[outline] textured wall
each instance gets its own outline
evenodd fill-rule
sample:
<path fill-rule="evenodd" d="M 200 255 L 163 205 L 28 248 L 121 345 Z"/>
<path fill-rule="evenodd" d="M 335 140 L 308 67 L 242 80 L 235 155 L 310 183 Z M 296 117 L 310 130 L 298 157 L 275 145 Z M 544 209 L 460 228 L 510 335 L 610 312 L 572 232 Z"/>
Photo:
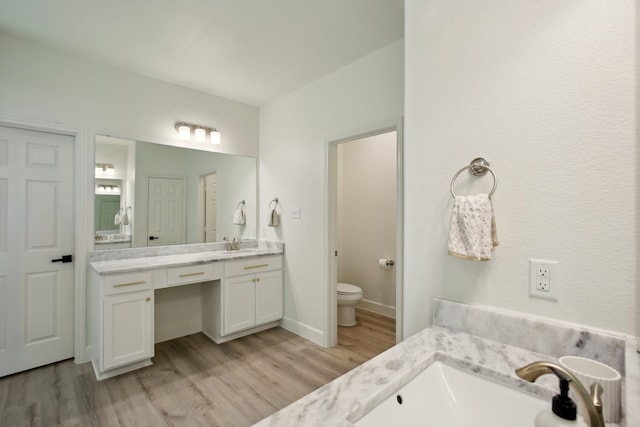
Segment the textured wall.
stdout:
<path fill-rule="evenodd" d="M 533 1 L 487 0 L 478 2 L 406 0 L 405 149 L 405 258 L 405 337 L 430 323 L 430 300 L 435 296 L 472 303 L 479 303 L 635 335 L 638 309 L 636 202 L 638 196 L 636 114 L 636 2 L 599 0 Z M 449 184 L 453 174 L 477 155 L 489 159 L 500 181 L 494 199 L 500 244 L 491 262 L 475 263 L 446 256 L 451 203 Z M 559 260 L 558 272 L 551 283 L 560 286 L 557 303 L 528 297 L 529 258 Z M 486 191 L 490 186 L 490 178 L 468 180 L 461 176 L 456 188 L 460 194 Z"/>

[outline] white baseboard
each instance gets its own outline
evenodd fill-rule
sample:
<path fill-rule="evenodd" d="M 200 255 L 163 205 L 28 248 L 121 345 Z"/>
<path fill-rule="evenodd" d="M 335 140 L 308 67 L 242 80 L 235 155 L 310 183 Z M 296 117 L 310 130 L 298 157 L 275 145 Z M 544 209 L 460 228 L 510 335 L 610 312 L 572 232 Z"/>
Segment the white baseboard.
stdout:
<path fill-rule="evenodd" d="M 310 326 L 286 317 L 281 320 L 280 325 L 282 328 L 287 330 L 319 345 L 326 347 L 326 337 L 322 330 L 317 329 Z"/>
<path fill-rule="evenodd" d="M 364 299 L 355 307 L 365 310 L 379 314 L 391 318 L 396 319 L 396 308 L 392 306 L 386 305 L 373 301 Z"/>

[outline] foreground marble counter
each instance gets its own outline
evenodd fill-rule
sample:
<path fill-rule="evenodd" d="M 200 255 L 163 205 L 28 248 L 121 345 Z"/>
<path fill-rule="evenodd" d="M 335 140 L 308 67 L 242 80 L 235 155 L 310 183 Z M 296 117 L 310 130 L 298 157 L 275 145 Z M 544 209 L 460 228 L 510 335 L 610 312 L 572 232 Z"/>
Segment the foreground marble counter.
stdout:
<path fill-rule="evenodd" d="M 536 383 L 529 383 L 516 377 L 514 370 L 536 360 L 556 361 L 560 355 L 597 355 L 596 359 L 605 360 L 627 377 L 623 383 L 623 418 L 619 424 L 608 423 L 607 426 L 640 426 L 640 357 L 635 350 L 635 340 L 626 340 L 621 337 L 603 335 L 586 330 L 529 318 L 523 318 L 507 313 L 497 313 L 493 311 L 436 299 L 434 326 L 420 332 L 269 417 L 259 422 L 255 426 L 350 426 L 395 390 L 405 384 L 426 367 L 437 361 L 490 378 L 498 382 L 550 401 L 557 388 L 557 380 L 548 375 L 539 378 Z M 532 341 L 527 329 L 522 329 L 517 334 L 509 332 L 517 319 L 533 323 L 535 329 L 544 333 L 544 339 Z M 508 341 L 530 342 L 522 347 L 483 337 L 503 331 Z M 549 351 L 541 352 L 527 349 L 532 342 L 536 346 L 546 346 Z M 476 329 L 474 334 L 455 329 L 472 326 Z M 463 316 L 467 326 L 456 323 Z M 490 312 L 492 317 L 490 322 L 483 321 Z"/>

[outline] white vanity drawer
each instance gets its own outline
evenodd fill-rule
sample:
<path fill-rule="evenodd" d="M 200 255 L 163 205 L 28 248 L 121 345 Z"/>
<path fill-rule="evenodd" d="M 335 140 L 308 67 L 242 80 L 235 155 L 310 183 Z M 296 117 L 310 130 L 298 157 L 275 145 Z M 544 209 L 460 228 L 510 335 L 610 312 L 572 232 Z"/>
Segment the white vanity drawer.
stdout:
<path fill-rule="evenodd" d="M 185 284 L 202 282 L 220 279 L 222 276 L 222 267 L 220 263 L 212 263 L 206 263 L 179 267 L 169 268 L 167 271 L 167 287 Z"/>
<path fill-rule="evenodd" d="M 282 268 L 282 256 L 278 255 L 276 256 L 258 257 L 247 260 L 228 262 L 225 263 L 225 277 L 229 277 L 248 274 L 259 273 L 265 271 L 278 270 Z"/>
<path fill-rule="evenodd" d="M 153 282 L 153 276 L 152 271 L 143 271 L 139 272 L 126 273 L 109 275 L 104 276 L 103 295 L 109 295 L 151 289 Z"/>

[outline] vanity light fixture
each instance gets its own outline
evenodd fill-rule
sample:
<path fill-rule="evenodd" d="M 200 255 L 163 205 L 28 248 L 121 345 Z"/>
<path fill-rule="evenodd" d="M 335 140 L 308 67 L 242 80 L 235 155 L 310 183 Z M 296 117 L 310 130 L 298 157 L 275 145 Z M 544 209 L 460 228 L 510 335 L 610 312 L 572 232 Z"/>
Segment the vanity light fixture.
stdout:
<path fill-rule="evenodd" d="M 95 166 L 95 174 L 96 176 L 100 176 L 105 175 L 110 176 L 114 175 L 115 171 L 114 166 L 110 164 L 102 163 L 96 163 Z"/>
<path fill-rule="evenodd" d="M 116 185 L 104 185 L 102 184 L 98 186 L 97 193 L 102 194 L 112 194 L 116 195 L 120 194 L 120 188 Z"/>
<path fill-rule="evenodd" d="M 175 124 L 176 131 L 178 131 L 180 140 L 191 140 L 191 131 L 194 131 L 195 142 L 205 142 L 208 136 L 211 143 L 217 145 L 221 143 L 221 133 L 216 128 L 212 128 L 199 125 L 181 122 Z"/>

